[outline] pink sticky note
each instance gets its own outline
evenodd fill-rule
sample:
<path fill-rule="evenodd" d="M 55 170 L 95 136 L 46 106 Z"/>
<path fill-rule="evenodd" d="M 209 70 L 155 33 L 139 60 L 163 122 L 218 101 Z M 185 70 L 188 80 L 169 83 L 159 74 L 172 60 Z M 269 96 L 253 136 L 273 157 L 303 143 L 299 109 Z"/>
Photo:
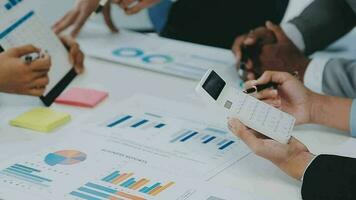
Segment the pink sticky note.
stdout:
<path fill-rule="evenodd" d="M 67 91 L 58 97 L 55 101 L 56 103 L 63 104 L 85 107 L 94 107 L 108 96 L 108 93 L 92 89 L 80 88 L 72 88 Z"/>

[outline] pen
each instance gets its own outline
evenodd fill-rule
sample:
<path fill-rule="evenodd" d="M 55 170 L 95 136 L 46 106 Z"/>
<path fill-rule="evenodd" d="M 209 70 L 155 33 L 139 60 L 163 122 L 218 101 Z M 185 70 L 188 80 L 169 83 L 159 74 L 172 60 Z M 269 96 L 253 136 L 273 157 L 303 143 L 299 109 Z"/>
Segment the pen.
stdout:
<path fill-rule="evenodd" d="M 22 58 L 24 63 L 27 64 L 32 64 L 30 63 L 40 58 L 40 53 L 33 53 L 23 56 L 23 58 Z"/>
<path fill-rule="evenodd" d="M 263 90 L 269 88 L 277 88 L 278 86 L 278 84 L 276 83 L 270 82 L 270 83 L 254 86 L 250 88 L 243 91 L 244 93 L 249 94 L 262 91 Z"/>
<path fill-rule="evenodd" d="M 102 11 L 104 7 L 108 1 L 109 0 L 100 0 L 99 4 L 96 10 L 95 9 L 95 14 L 97 14 L 101 12 L 102 12 Z"/>

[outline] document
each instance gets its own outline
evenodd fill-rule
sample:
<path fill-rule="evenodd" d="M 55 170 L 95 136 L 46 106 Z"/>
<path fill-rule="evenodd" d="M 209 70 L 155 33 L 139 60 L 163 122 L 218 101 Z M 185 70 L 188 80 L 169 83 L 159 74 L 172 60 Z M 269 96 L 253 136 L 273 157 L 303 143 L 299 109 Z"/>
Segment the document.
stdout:
<path fill-rule="evenodd" d="M 5 162 L 0 163 L 0 198 L 9 199 L 22 199 L 36 200 L 40 199 L 65 200 L 95 200 L 99 199 L 156 200 L 235 200 L 237 197 L 245 200 L 256 200 L 256 196 L 236 190 L 223 189 L 217 186 L 195 179 L 180 177 L 173 174 L 162 168 L 164 160 L 161 160 L 161 165 L 152 165 L 151 161 L 142 155 L 138 157 L 126 154 L 125 150 L 111 149 L 110 144 L 103 137 L 91 135 L 82 130 L 74 129 L 67 129 L 72 132 L 71 137 L 64 138 L 55 145 L 45 148 L 38 152 L 14 158 Z"/>
<path fill-rule="evenodd" d="M 226 118 L 215 116 L 224 122 L 219 123 L 213 119 L 204 119 L 207 114 L 202 113 L 197 109 L 186 104 L 180 104 L 176 102 L 156 98 L 144 95 L 138 95 L 118 104 L 104 108 L 99 112 L 104 114 L 91 117 L 87 120 L 87 131 L 93 135 L 98 135 L 98 133 L 107 138 L 110 149 L 116 152 L 121 152 L 126 151 L 125 153 L 135 157 L 142 157 L 158 167 L 178 176 L 189 177 L 194 177 L 200 180 L 209 180 L 232 165 L 238 162 L 251 152 L 244 143 L 227 130 Z M 189 113 L 200 113 L 200 118 L 190 118 Z M 174 110 L 182 112 L 182 116 L 174 111 Z M 108 113 L 113 113 L 108 118 Z"/>
<path fill-rule="evenodd" d="M 219 72 L 227 75 L 235 82 L 239 79 L 235 64 L 236 60 L 230 50 L 223 49 L 184 42 L 160 37 L 148 36 L 147 35 L 121 29 L 119 34 L 110 34 L 103 32 L 97 26 L 89 24 L 84 30 L 78 39 L 84 52 L 90 56 L 129 66 L 136 67 L 190 79 L 195 80 L 200 80 L 207 70 L 213 68 Z"/>
<path fill-rule="evenodd" d="M 76 75 L 68 58 L 68 52 L 57 36 L 52 32 L 50 28 L 43 23 L 41 19 L 33 9 L 32 6 L 33 2 L 20 0 L 0 0 L 0 7 L 0 52 L 7 49 L 20 46 L 31 44 L 41 49 L 42 51 L 46 51 L 51 57 L 51 61 L 52 65 L 49 72 L 48 76 L 50 80 L 49 84 L 47 86 L 42 100 L 48 107 L 54 100 Z"/>

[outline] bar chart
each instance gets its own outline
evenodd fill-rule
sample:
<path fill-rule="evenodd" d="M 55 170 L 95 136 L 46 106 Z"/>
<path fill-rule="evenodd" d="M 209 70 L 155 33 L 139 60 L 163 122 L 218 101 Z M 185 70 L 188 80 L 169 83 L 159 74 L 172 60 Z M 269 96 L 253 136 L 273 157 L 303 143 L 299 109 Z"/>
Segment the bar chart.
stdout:
<path fill-rule="evenodd" d="M 16 6 L 18 4 L 22 2 L 22 0 L 8 0 L 6 4 L 5 3 L 4 7 L 6 10 L 10 10 Z"/>
<path fill-rule="evenodd" d="M 170 141 L 170 143 L 183 143 L 194 142 L 198 143 L 202 145 L 215 145 L 218 150 L 222 151 L 227 149 L 235 143 L 235 141 L 221 137 L 215 135 L 197 131 L 184 129 L 180 131 L 173 135 L 173 137 Z"/>
<path fill-rule="evenodd" d="M 5 176 L 32 184 L 35 184 L 42 187 L 49 187 L 49 183 L 53 182 L 52 181 L 52 180 L 46 177 L 42 177 L 41 174 L 42 171 L 22 164 L 15 164 L 13 165 L 0 171 L 1 176 Z"/>
<path fill-rule="evenodd" d="M 123 199 L 136 200 L 141 200 L 150 199 L 149 197 L 157 197 L 163 192 L 167 190 L 175 184 L 174 182 L 168 182 L 163 184 L 163 182 L 152 181 L 148 178 L 144 178 L 136 176 L 134 172 L 126 172 L 117 170 L 104 177 L 99 180 L 95 181 L 88 182 L 84 185 L 71 192 L 70 195 L 80 199 L 91 200 L 105 199 L 112 200 L 119 200 Z"/>
<path fill-rule="evenodd" d="M 147 194 L 152 196 L 156 196 L 158 195 L 169 188 L 174 185 L 174 182 L 169 182 L 165 184 L 163 184 L 160 182 L 153 182 L 149 179 L 145 178 L 141 178 L 133 177 L 136 175 L 133 173 L 127 173 L 118 171 L 114 171 L 114 172 L 107 176 L 102 179 L 102 181 L 110 183 L 114 185 L 118 185 L 122 187 L 137 191 L 141 193 Z"/>
<path fill-rule="evenodd" d="M 145 130 L 152 129 L 161 129 L 166 127 L 166 124 L 162 122 L 157 122 L 160 120 L 153 119 L 155 118 L 159 118 L 159 116 L 150 113 L 146 113 L 145 115 L 140 117 L 131 115 L 129 114 L 124 114 L 120 115 L 104 125 L 109 128 L 118 128 L 116 127 L 123 128 L 132 128 Z M 154 115 L 154 118 L 152 116 Z"/>

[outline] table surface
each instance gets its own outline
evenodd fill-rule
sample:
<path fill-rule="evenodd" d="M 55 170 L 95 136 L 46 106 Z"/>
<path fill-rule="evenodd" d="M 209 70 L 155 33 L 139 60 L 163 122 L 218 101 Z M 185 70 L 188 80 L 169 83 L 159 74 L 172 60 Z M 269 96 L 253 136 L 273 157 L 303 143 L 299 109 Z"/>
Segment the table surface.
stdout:
<path fill-rule="evenodd" d="M 109 92 L 110 97 L 97 108 L 93 109 L 86 109 L 53 104 L 52 108 L 70 113 L 73 118 L 72 123 L 76 123 L 81 117 L 95 114 L 100 107 L 125 99 L 135 94 L 146 94 L 167 99 L 187 102 L 193 96 L 195 84 L 198 82 L 176 77 L 121 65 L 108 62 L 87 57 L 85 64 L 86 66 L 86 71 L 84 75 L 80 76 L 72 82 L 71 86 L 78 86 L 101 89 Z M 289 177 L 269 162 L 251 154 L 211 180 L 212 183 L 228 187 L 237 188 L 243 191 L 251 192 L 263 197 L 263 199 L 281 199 L 288 200 L 301 199 L 300 191 L 301 183 Z M 40 148 L 39 141 L 43 142 L 43 145 L 49 145 L 57 138 L 62 136 L 56 132 L 50 134 L 41 134 L 30 131 L 9 126 L 8 121 L 23 112 L 33 107 L 42 105 L 38 98 L 15 95 L 0 94 L 0 161 L 15 155 L 20 155 L 29 151 L 35 151 Z M 318 126 L 309 125 L 301 127 L 297 127 L 293 134 L 310 148 L 311 152 L 316 154 L 325 153 L 336 153 L 338 148 L 343 144 L 352 140 L 347 133 L 343 133 Z"/>

